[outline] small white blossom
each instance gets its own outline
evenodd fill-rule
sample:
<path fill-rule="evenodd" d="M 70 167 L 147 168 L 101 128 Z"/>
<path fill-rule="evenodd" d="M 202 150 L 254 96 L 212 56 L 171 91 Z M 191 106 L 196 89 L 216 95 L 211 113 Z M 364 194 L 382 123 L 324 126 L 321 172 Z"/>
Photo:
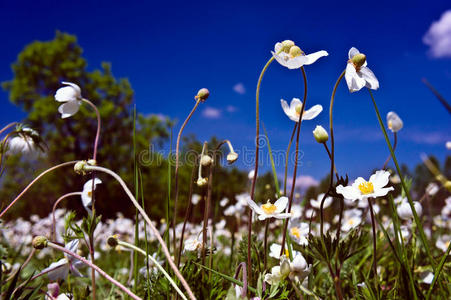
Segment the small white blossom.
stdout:
<path fill-rule="evenodd" d="M 339 185 L 336 189 L 337 193 L 342 194 L 346 198 L 352 200 L 361 200 L 369 198 L 374 198 L 384 196 L 394 189 L 393 187 L 384 187 L 388 184 L 389 180 L 390 173 L 383 170 L 379 170 L 374 174 L 370 177 L 369 181 L 365 181 L 362 177 L 358 177 L 351 186 L 345 186 Z"/>
<path fill-rule="evenodd" d="M 97 185 L 102 183 L 102 181 L 98 178 L 94 178 L 94 180 L 92 179 L 89 180 L 84 184 L 82 193 L 81 197 L 84 208 L 90 213 L 91 212 L 90 208 L 92 205 L 92 194 L 93 190 L 95 190 Z"/>
<path fill-rule="evenodd" d="M 264 220 L 268 218 L 272 218 L 283 219 L 288 218 L 292 215 L 288 213 L 282 213 L 286 208 L 288 204 L 288 197 L 280 197 L 273 205 L 268 199 L 267 203 L 258 206 L 250 197 L 246 199 L 249 206 L 258 216 L 258 220 Z"/>
<path fill-rule="evenodd" d="M 298 123 L 299 119 L 302 107 L 302 102 L 301 100 L 297 98 L 293 98 L 289 106 L 286 100 L 281 99 L 281 105 L 285 114 L 293 121 Z M 313 119 L 320 114 L 323 109 L 321 105 L 315 105 L 308 110 L 304 110 L 302 118 L 302 120 L 309 120 Z"/>
<path fill-rule="evenodd" d="M 387 114 L 387 125 L 390 130 L 395 133 L 403 128 L 403 122 L 401 119 L 395 112 L 391 111 L 388 113 Z"/>
<path fill-rule="evenodd" d="M 62 82 L 62 84 L 68 85 L 59 89 L 58 89 L 55 95 L 55 100 L 59 102 L 65 102 L 59 106 L 58 110 L 61 114 L 63 119 L 72 116 L 77 113 L 82 102 L 81 90 L 79 86 L 73 83 L 69 82 Z"/>
<path fill-rule="evenodd" d="M 286 40 L 281 43 L 276 43 L 273 51 L 271 52 L 273 56 L 281 65 L 286 67 L 289 69 L 297 69 L 303 66 L 312 64 L 321 57 L 328 56 L 327 52 L 323 50 L 306 55 L 302 50 L 291 41 Z"/>
<path fill-rule="evenodd" d="M 345 78 L 350 92 L 358 91 L 365 86 L 369 88 L 374 90 L 379 88 L 379 83 L 373 72 L 368 68 L 365 55 L 361 54 L 356 48 L 352 47 L 349 51 L 348 55 L 349 59 L 347 65 L 345 73 Z"/>
<path fill-rule="evenodd" d="M 397 208 L 397 213 L 401 219 L 406 220 L 414 219 L 413 218 L 413 213 L 411 209 L 410 204 L 406 201 L 402 201 Z M 420 203 L 416 201 L 413 201 L 415 210 L 419 216 L 422 214 L 422 207 Z"/>

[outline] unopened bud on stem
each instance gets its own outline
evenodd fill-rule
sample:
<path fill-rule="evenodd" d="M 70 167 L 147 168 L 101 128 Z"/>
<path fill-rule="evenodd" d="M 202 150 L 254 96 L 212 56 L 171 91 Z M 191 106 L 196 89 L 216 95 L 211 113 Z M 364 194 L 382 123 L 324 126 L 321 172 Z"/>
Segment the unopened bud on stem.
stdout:
<path fill-rule="evenodd" d="M 196 100 L 199 100 L 203 102 L 209 97 L 210 93 L 208 89 L 204 88 L 200 89 L 195 97 Z"/>
<path fill-rule="evenodd" d="M 48 239 L 44 236 L 37 236 L 33 239 L 32 244 L 35 249 L 36 249 L 40 250 L 46 247 L 47 247 Z"/>

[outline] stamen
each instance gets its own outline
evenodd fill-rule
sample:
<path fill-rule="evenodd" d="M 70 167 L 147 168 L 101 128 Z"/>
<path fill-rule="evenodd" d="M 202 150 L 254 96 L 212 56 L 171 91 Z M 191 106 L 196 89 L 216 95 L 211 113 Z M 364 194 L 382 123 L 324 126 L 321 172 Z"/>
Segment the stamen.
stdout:
<path fill-rule="evenodd" d="M 269 199 L 267 203 L 262 205 L 261 207 L 266 214 L 272 214 L 276 211 L 277 207 L 275 205 L 270 203 L 269 201 Z"/>
<path fill-rule="evenodd" d="M 373 182 L 363 182 L 361 183 L 360 183 L 358 187 L 361 193 L 364 195 L 370 194 L 374 192 Z"/>

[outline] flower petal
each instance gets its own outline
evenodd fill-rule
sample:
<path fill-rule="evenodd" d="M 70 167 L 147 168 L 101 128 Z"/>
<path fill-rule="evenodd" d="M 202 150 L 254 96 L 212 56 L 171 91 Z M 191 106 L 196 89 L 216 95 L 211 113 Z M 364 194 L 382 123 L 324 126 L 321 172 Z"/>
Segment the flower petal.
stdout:
<path fill-rule="evenodd" d="M 276 207 L 275 214 L 277 214 L 285 210 L 287 206 L 288 202 L 288 198 L 284 196 L 284 197 L 279 198 L 274 204 Z"/>
<path fill-rule="evenodd" d="M 353 64 L 352 63 L 348 63 L 346 68 L 345 77 L 348 87 L 348 88 L 351 93 L 359 90 L 365 86 L 366 82 L 356 70 Z"/>
<path fill-rule="evenodd" d="M 61 118 L 66 118 L 72 116 L 76 113 L 77 113 L 81 104 L 81 102 L 79 101 L 69 101 L 59 106 L 58 111 L 62 114 Z"/>
<path fill-rule="evenodd" d="M 385 187 L 389 182 L 390 173 L 387 171 L 382 170 L 378 170 L 372 175 L 371 176 L 369 180 L 372 183 L 375 190 Z"/>
<path fill-rule="evenodd" d="M 358 49 L 354 47 L 353 47 L 349 50 L 348 54 L 348 58 L 351 59 L 356 55 L 360 53 Z"/>
<path fill-rule="evenodd" d="M 72 252 L 76 252 L 78 248 L 79 242 L 79 240 L 77 239 L 75 239 L 71 241 L 65 245 L 65 248 L 70 251 Z M 69 258 L 72 258 L 72 256 L 68 255 L 65 257 L 69 256 Z"/>
<path fill-rule="evenodd" d="M 92 191 L 92 189 L 96 190 L 96 185 L 99 184 L 100 184 L 103 182 L 98 178 L 97 177 L 93 179 L 95 180 L 91 179 L 86 182 L 83 187 L 83 191 L 87 190 L 88 191 Z M 93 185 L 94 182 L 94 187 Z"/>
<path fill-rule="evenodd" d="M 323 108 L 323 107 L 319 104 L 312 107 L 308 110 L 304 111 L 304 113 L 302 119 L 305 120 L 311 120 L 315 118 L 317 116 L 322 112 Z"/>
<path fill-rule="evenodd" d="M 290 107 L 287 102 L 288 101 L 286 101 L 282 99 L 281 100 L 281 105 L 284 112 L 287 116 L 290 116 Z"/>
<path fill-rule="evenodd" d="M 355 201 L 355 200 L 359 200 L 361 197 L 360 192 L 351 186 L 347 186 L 345 187 L 341 185 L 340 185 L 336 187 L 336 192 L 343 195 L 346 198 Z"/>
<path fill-rule="evenodd" d="M 323 50 L 316 52 L 304 56 L 304 57 L 306 60 L 304 64 L 305 65 L 309 65 L 314 63 L 315 61 L 324 56 L 328 56 L 328 52 Z"/>
<path fill-rule="evenodd" d="M 381 188 L 374 191 L 374 193 L 370 194 L 369 197 L 375 197 L 373 198 L 385 196 L 391 191 L 395 189 L 392 187 L 388 187 L 386 188 Z"/>
<path fill-rule="evenodd" d="M 252 210 L 256 213 L 260 215 L 264 214 L 263 210 L 249 197 L 247 199 L 247 203 Z"/>
<path fill-rule="evenodd" d="M 379 88 L 379 83 L 377 79 L 374 74 L 368 67 L 362 66 L 359 73 L 361 74 L 363 78 L 366 82 L 366 84 L 365 86 L 371 89 L 375 90 Z"/>
<path fill-rule="evenodd" d="M 53 263 L 48 267 L 41 271 L 44 272 L 48 272 L 47 274 L 50 281 L 56 281 L 61 279 L 65 279 L 67 277 L 69 270 L 69 266 L 68 261 L 65 257 L 56 262 Z"/>

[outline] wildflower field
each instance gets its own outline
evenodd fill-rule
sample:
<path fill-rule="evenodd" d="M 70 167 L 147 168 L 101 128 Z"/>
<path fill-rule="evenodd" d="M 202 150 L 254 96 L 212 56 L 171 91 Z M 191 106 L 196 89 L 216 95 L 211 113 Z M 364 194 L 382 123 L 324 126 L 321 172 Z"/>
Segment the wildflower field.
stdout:
<path fill-rule="evenodd" d="M 105 63 L 100 70 L 89 71 L 75 36 L 58 32 L 54 40 L 27 44 L 12 66 L 14 78 L 2 84 L 12 102 L 28 113 L 26 120 L 1 124 L 0 299 L 370 299 L 451 299 L 451 156 L 443 163 L 425 152 L 412 173 L 398 150 L 404 132 L 403 111 L 392 112 L 388 102 L 380 108 L 378 94 L 385 84 L 373 71 L 364 49 L 350 47 L 335 74 L 335 83 L 324 93 L 328 98 L 320 104 L 309 98 L 310 83 L 321 79 L 308 74 L 320 62 L 327 63 L 329 52 L 318 49 L 306 54 L 311 47 L 289 39 L 276 42 L 273 49 L 267 49 L 268 59 L 261 70 L 256 70 L 255 111 L 245 114 L 255 122 L 254 146 L 250 155 L 252 163 L 247 169 L 236 167 L 244 157 L 230 136 L 221 136 L 202 142 L 185 133 L 203 105 L 215 99 L 215 90 L 201 87 L 186 96 L 192 107 L 181 122 L 140 113 L 133 104 L 130 82 L 112 76 L 111 66 Z M 367 172 L 355 178 L 348 177 L 348 167 L 337 160 L 338 145 L 334 136 L 334 109 L 343 104 L 336 93 L 339 88 L 346 89 L 348 99 L 362 93 L 374 112 L 369 116 L 383 135 L 383 147 L 377 150 L 387 156 L 381 161 L 368 157 Z M 277 159 L 261 111 L 263 86 L 273 84 L 265 75 L 272 68 L 286 69 L 299 80 L 301 95 L 288 101 L 280 98 L 280 110 L 272 113 L 285 115 L 291 134 L 286 137 L 281 161 Z M 305 140 L 311 140 L 327 164 L 322 182 L 308 189 L 299 189 L 303 169 L 301 153 Z M 432 102 L 438 98 L 446 110 L 450 108 L 447 100 L 427 82 Z M 167 152 L 148 151 L 149 144 L 165 148 Z M 327 115 L 327 123 L 315 123 L 319 114 Z M 266 166 L 258 159 L 265 154 L 271 159 Z M 303 129 L 306 122 L 316 124 L 313 131 Z M 442 147 L 451 148 L 450 141 Z"/>

